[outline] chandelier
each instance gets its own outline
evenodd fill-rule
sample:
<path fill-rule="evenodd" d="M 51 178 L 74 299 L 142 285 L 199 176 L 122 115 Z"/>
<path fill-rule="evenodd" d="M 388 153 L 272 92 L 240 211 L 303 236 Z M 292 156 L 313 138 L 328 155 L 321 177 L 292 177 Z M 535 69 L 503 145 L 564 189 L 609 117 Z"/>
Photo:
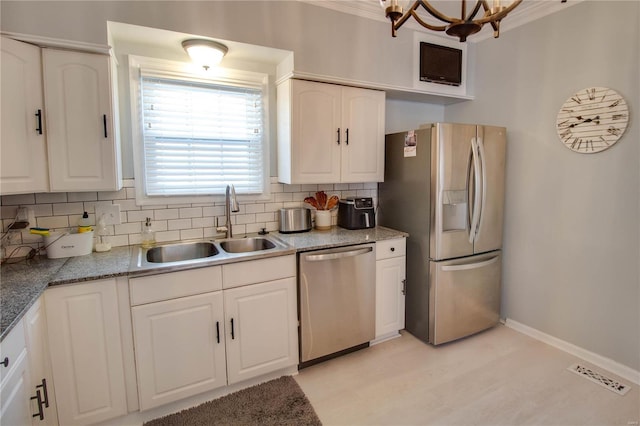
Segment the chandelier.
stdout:
<path fill-rule="evenodd" d="M 467 0 L 460 0 L 461 4 L 460 18 L 450 17 L 438 10 L 426 0 L 416 0 L 404 14 L 403 8 L 398 4 L 398 0 L 379 0 L 385 9 L 386 17 L 390 19 L 392 26 L 392 36 L 396 38 L 396 32 L 411 16 L 423 27 L 435 31 L 444 31 L 451 36 L 458 37 L 461 42 L 465 42 L 468 36 L 477 33 L 488 22 L 494 29 L 494 38 L 499 38 L 500 21 L 517 6 L 523 1 L 521 0 L 508 1 L 508 6 L 501 5 L 501 0 L 492 0 L 492 6 L 485 0 L 476 0 L 473 8 L 467 14 Z M 443 23 L 439 25 L 430 23 L 419 16 L 417 11 L 422 6 L 430 15 Z M 476 15 L 482 10 L 483 15 L 476 20 Z"/>

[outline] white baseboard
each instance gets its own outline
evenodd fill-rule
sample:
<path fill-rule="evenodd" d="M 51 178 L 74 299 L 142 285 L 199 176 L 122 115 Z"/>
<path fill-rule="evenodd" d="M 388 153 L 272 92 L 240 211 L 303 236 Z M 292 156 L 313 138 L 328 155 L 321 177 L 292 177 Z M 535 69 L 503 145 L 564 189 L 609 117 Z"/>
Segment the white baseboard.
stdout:
<path fill-rule="evenodd" d="M 602 356 L 550 335 L 518 322 L 507 318 L 505 322 L 506 326 L 517 331 L 578 357 L 594 365 L 602 368 L 620 377 L 630 381 L 637 385 L 640 385 L 640 372 L 617 362 L 609 358 Z"/>
<path fill-rule="evenodd" d="M 383 335 L 376 338 L 372 341 L 370 341 L 370 346 L 373 346 L 380 343 L 385 342 L 389 340 L 401 337 L 401 335 L 398 330 L 393 332 Z"/>

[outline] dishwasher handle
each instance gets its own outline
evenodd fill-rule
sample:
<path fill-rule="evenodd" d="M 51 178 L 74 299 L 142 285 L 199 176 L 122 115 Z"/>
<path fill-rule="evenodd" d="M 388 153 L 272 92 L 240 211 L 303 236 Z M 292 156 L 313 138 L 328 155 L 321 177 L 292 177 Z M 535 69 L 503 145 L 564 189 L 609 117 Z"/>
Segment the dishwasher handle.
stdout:
<path fill-rule="evenodd" d="M 374 250 L 372 247 L 366 247 L 358 249 L 346 251 L 322 254 L 308 255 L 304 258 L 305 261 L 312 262 L 331 260 L 350 257 L 356 256 L 368 253 Z"/>

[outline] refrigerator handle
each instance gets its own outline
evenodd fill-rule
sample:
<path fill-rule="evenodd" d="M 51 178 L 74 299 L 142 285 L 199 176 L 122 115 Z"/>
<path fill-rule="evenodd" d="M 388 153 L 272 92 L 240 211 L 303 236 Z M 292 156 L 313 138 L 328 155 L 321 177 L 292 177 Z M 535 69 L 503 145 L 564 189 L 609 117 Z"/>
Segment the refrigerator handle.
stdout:
<path fill-rule="evenodd" d="M 478 146 L 476 138 L 472 138 L 471 141 L 472 156 L 473 160 L 474 184 L 474 199 L 472 209 L 473 212 L 472 217 L 469 234 L 469 242 L 473 243 L 475 239 L 478 223 L 480 211 L 481 194 L 479 190 L 479 186 L 481 182 L 481 173 L 479 161 Z"/>
<path fill-rule="evenodd" d="M 481 188 L 480 207 L 479 211 L 477 224 L 476 235 L 478 235 L 480 231 L 480 224 L 482 220 L 482 213 L 483 215 L 486 199 L 486 173 L 487 175 L 485 157 L 484 143 L 482 138 L 477 138 L 477 146 L 479 155 L 481 176 L 481 184 L 477 186 Z"/>
<path fill-rule="evenodd" d="M 457 271 L 474 269 L 481 268 L 487 266 L 496 262 L 499 256 L 495 256 L 487 260 L 475 263 L 469 264 L 456 265 L 442 266 L 441 268 L 443 272 L 452 271 Z"/>

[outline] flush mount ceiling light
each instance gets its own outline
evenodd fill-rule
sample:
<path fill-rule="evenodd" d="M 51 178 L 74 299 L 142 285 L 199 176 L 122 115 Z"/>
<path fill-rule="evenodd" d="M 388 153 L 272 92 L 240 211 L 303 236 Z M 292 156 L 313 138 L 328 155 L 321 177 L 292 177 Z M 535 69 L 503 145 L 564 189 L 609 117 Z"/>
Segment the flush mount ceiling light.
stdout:
<path fill-rule="evenodd" d="M 492 0 L 492 7 L 487 0 L 477 0 L 471 10 L 467 14 L 467 0 L 460 0 L 461 4 L 460 18 L 454 18 L 446 15 L 438 10 L 426 0 L 416 0 L 404 14 L 403 7 L 398 4 L 400 0 L 380 0 L 381 5 L 385 8 L 386 17 L 390 19 L 392 26 L 392 36 L 396 38 L 396 32 L 411 16 L 423 27 L 435 31 L 444 31 L 451 36 L 458 37 L 461 42 L 465 42 L 467 37 L 480 31 L 484 24 L 490 23 L 494 30 L 494 38 L 498 38 L 500 21 L 517 6 L 523 1 L 521 0 L 503 0 L 506 5 L 501 4 L 501 0 Z M 437 19 L 436 24 L 428 22 L 419 16 L 417 12 L 420 7 L 424 8 L 432 17 Z M 476 16 L 481 9 L 485 13 L 476 20 Z"/>
<path fill-rule="evenodd" d="M 206 70 L 207 70 L 211 67 L 219 64 L 224 56 L 228 51 L 227 46 L 217 42 L 201 39 L 190 39 L 182 41 L 182 46 L 189 55 L 193 62 L 201 66 Z"/>

